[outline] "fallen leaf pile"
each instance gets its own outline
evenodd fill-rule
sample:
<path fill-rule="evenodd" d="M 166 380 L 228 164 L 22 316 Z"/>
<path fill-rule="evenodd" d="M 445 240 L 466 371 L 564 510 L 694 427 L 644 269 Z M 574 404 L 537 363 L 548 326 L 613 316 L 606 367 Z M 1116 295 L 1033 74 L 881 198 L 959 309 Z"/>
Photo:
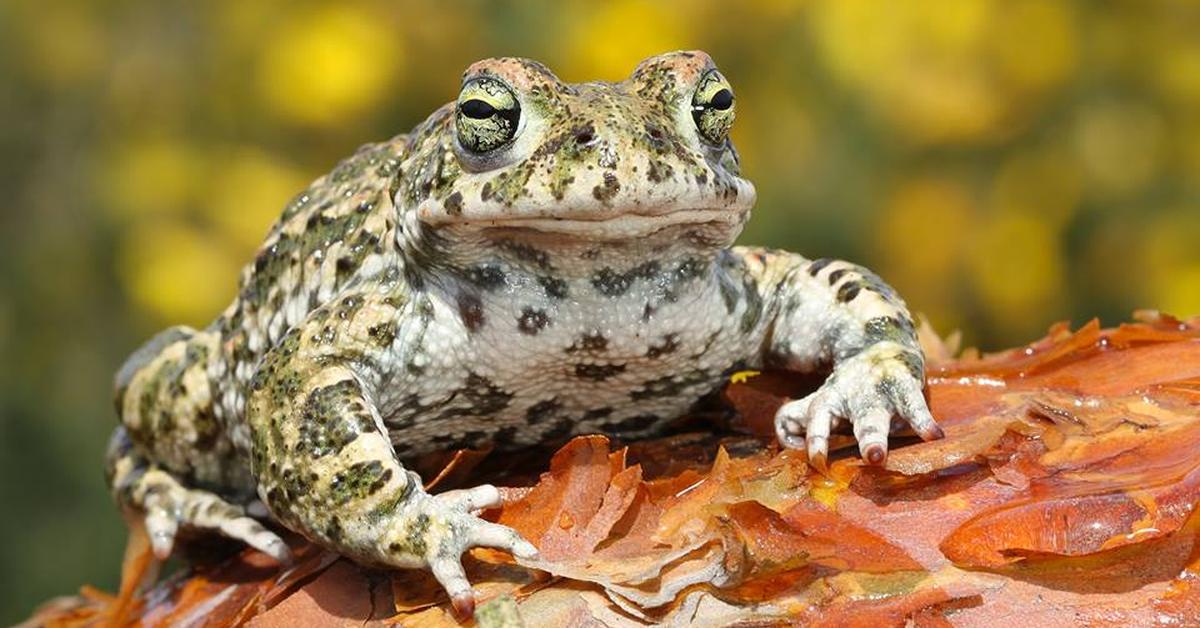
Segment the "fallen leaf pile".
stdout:
<path fill-rule="evenodd" d="M 518 530 L 541 550 L 538 560 L 515 563 L 507 554 L 479 548 L 464 559 L 481 605 L 473 621 L 480 625 L 801 624 L 837 626 L 1196 625 L 1200 622 L 1200 442 L 1200 318 L 1187 322 L 1143 312 L 1135 323 L 1104 330 L 1094 321 L 1073 332 L 1062 324 L 1030 346 L 988 356 L 953 359 L 944 344 L 930 343 L 929 400 L 947 438 L 928 444 L 898 433 L 885 467 L 864 466 L 848 437 L 831 441 L 837 449 L 824 473 L 811 472 L 801 451 L 781 451 L 766 437 L 687 434 L 615 448 L 603 436 L 580 437 L 560 449 L 526 487 L 505 489 L 506 504 L 484 515 Z M 155 571 L 141 530 L 133 529 L 120 593 L 111 596 L 86 587 L 80 595 L 51 601 L 30 620 L 34 624 L 79 625 L 103 620 L 116 623 L 273 626 L 396 623 L 419 626 L 457 625 L 445 596 L 430 576 L 420 571 L 372 572 L 292 537 L 298 562 L 282 571 L 254 551 L 206 561 L 149 586 Z M 750 430 L 768 429 L 775 407 L 813 382 L 769 371 L 729 386 L 724 395 Z M 521 477 L 462 473 L 448 475 L 511 485 Z"/>

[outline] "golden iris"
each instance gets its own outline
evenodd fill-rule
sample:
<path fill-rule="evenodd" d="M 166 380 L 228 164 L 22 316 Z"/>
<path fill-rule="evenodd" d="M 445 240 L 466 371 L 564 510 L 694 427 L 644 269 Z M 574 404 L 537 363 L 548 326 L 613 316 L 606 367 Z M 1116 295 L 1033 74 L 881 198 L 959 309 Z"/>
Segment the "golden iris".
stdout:
<path fill-rule="evenodd" d="M 478 77 L 466 83 L 460 93 L 456 110 L 456 129 L 459 142 L 463 148 L 476 153 L 485 153 L 506 145 L 515 137 L 520 119 L 520 105 L 513 91 L 501 81 L 486 77 Z"/>
<path fill-rule="evenodd" d="M 723 145 L 726 141 L 735 117 L 735 101 L 731 86 L 725 78 L 717 70 L 709 70 L 699 81 L 692 101 L 692 115 L 699 133 L 709 143 L 719 146 Z"/>

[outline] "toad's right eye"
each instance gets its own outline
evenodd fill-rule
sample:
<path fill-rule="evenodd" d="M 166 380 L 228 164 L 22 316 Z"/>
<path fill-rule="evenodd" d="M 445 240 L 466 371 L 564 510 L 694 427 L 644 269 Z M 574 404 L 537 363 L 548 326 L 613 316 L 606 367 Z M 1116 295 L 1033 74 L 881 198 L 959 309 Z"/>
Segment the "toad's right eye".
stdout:
<path fill-rule="evenodd" d="M 456 130 L 459 143 L 466 150 L 476 153 L 484 153 L 495 150 L 508 144 L 516 137 L 520 120 L 521 108 L 513 91 L 501 81 L 486 76 L 469 80 L 464 86 L 457 101 Z"/>
<path fill-rule="evenodd" d="M 735 99 L 731 87 L 725 78 L 714 69 L 707 72 L 701 79 L 693 97 L 692 114 L 699 134 L 706 142 L 719 147 L 725 145 L 735 116 Z"/>

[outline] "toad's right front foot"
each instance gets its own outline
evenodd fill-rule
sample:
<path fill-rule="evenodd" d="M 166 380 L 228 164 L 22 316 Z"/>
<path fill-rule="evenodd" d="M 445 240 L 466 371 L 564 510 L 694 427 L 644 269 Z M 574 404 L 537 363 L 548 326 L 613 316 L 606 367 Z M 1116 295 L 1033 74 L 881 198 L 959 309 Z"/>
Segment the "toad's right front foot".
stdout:
<path fill-rule="evenodd" d="M 482 485 L 474 488 L 433 495 L 421 493 L 397 512 L 395 520 L 379 542 L 393 564 L 404 567 L 428 567 L 449 595 L 456 611 L 462 616 L 470 617 L 474 608 L 473 592 L 461 564 L 461 554 L 473 547 L 490 547 L 505 550 L 520 558 L 531 558 L 537 555 L 537 549 L 511 528 L 483 520 L 473 513 L 500 504 L 500 493 L 493 485 Z"/>

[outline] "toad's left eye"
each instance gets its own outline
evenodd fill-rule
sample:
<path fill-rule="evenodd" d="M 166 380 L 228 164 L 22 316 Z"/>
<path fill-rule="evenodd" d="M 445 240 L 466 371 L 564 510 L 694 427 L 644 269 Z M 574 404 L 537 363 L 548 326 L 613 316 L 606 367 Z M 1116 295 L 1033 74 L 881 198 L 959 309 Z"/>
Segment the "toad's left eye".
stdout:
<path fill-rule="evenodd" d="M 725 78 L 716 70 L 710 70 L 699 81 L 692 102 L 692 115 L 699 133 L 707 142 L 719 146 L 724 144 L 727 138 L 735 117 L 735 100 L 731 87 Z"/>

